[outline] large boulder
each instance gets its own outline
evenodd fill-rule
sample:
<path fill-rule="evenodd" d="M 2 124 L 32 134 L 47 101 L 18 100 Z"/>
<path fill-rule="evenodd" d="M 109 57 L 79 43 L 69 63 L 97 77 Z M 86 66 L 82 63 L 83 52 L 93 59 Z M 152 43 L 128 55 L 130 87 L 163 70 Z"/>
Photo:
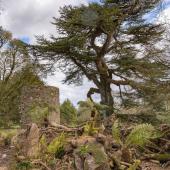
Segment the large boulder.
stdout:
<path fill-rule="evenodd" d="M 39 153 L 39 145 L 40 131 L 37 125 L 33 123 L 30 129 L 26 138 L 26 143 L 25 147 L 26 149 L 26 153 L 27 157 L 37 157 Z"/>
<path fill-rule="evenodd" d="M 18 150 L 20 156 L 23 156 L 27 158 L 37 158 L 39 154 L 40 148 L 39 143 L 40 135 L 40 131 L 38 127 L 35 123 L 32 123 L 28 129 L 24 131 L 23 131 L 15 137 L 15 139 L 13 143 Z"/>

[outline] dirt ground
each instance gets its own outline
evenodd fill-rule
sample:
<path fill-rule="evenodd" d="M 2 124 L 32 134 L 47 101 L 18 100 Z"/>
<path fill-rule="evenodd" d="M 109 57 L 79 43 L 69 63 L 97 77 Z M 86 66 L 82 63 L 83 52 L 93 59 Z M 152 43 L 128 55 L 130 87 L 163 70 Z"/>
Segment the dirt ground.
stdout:
<path fill-rule="evenodd" d="M 9 170 L 8 166 L 9 168 L 9 163 L 11 159 L 12 153 L 12 152 L 10 148 L 6 146 L 7 147 L 1 146 L 0 147 L 0 170 Z"/>
<path fill-rule="evenodd" d="M 142 165 L 141 163 L 142 170 L 170 170 L 170 166 L 163 168 L 164 167 L 160 167 L 160 165 L 156 163 L 150 162 L 142 162 Z"/>

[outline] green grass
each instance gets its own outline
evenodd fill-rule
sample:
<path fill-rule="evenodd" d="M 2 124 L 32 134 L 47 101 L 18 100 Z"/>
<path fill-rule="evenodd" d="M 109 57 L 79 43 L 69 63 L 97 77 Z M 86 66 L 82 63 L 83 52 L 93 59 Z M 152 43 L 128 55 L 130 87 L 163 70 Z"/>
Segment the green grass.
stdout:
<path fill-rule="evenodd" d="M 7 138 L 11 138 L 17 134 L 18 130 L 18 128 L 6 129 L 2 129 L 1 127 L 0 132 L 0 137 L 5 138 L 3 139 Z"/>

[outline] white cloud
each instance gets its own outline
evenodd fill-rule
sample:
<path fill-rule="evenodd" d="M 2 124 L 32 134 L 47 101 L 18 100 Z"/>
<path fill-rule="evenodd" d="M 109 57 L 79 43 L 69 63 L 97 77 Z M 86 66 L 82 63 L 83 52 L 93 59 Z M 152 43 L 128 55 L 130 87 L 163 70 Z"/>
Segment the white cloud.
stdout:
<path fill-rule="evenodd" d="M 49 23 L 52 21 L 52 17 L 56 17 L 59 16 L 59 8 L 65 5 L 71 4 L 73 5 L 86 4 L 88 0 L 2 0 L 2 3 L 4 10 L 1 16 L 0 17 L 0 25 L 2 25 L 13 33 L 15 37 L 23 37 L 27 36 L 33 41 L 35 40 L 34 36 L 43 34 L 48 35 L 55 32 L 55 27 L 51 24 Z"/>
<path fill-rule="evenodd" d="M 87 80 L 84 80 L 84 82 L 83 86 L 78 86 L 62 84 L 61 80 L 65 79 L 64 78 L 64 74 L 60 73 L 61 72 L 56 72 L 56 74 L 52 76 L 49 76 L 47 80 L 46 79 L 47 84 L 54 86 L 56 86 L 60 88 L 60 98 L 62 103 L 63 101 L 64 100 L 68 98 L 75 104 L 73 105 L 76 105 L 78 101 L 83 100 L 87 99 L 86 98 L 86 95 L 90 87 L 91 87 L 95 86 Z M 95 100 L 98 101 L 98 96 L 94 96 Z"/>
<path fill-rule="evenodd" d="M 49 23 L 52 21 L 52 17 L 56 17 L 60 15 L 58 11 L 60 7 L 70 4 L 73 5 L 87 4 L 87 0 L 1 0 L 4 2 L 2 3 L 4 10 L 1 16 L 0 17 L 0 25 L 1 25 L 8 30 L 9 30 L 13 33 L 14 37 L 21 38 L 26 37 L 30 38 L 31 42 L 35 42 L 35 35 L 39 35 L 44 34 L 47 36 L 55 33 L 55 26 Z M 88 89 L 93 85 L 87 81 L 86 80 L 83 86 L 76 87 L 73 85 L 69 85 L 69 86 L 61 83 L 61 82 L 64 78 L 64 74 L 60 73 L 61 72 L 56 72 L 54 76 L 48 76 L 47 80 L 46 81 L 48 85 L 51 85 L 56 86 L 60 88 L 60 95 L 61 103 L 64 99 L 68 98 L 71 99 L 74 103 L 75 104 L 80 100 L 82 100 L 86 98 L 86 96 Z"/>
<path fill-rule="evenodd" d="M 170 6 L 168 7 L 162 11 L 160 15 L 159 16 L 159 22 L 168 23 L 169 25 L 170 21 Z"/>

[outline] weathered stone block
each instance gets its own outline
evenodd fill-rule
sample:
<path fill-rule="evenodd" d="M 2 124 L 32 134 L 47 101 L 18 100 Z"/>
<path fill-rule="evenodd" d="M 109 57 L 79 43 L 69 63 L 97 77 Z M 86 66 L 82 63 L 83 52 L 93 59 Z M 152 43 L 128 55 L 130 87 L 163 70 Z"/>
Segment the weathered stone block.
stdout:
<path fill-rule="evenodd" d="M 34 121 L 37 119 L 39 120 L 41 119 L 46 120 L 51 124 L 55 123 L 59 124 L 60 123 L 60 119 L 59 100 L 59 90 L 57 87 L 47 86 L 32 86 L 28 87 L 24 87 L 22 91 L 21 98 L 21 102 L 20 111 L 22 115 L 21 121 L 23 125 L 26 124 L 24 125 L 31 123 L 38 123 Z"/>
<path fill-rule="evenodd" d="M 39 145 L 40 131 L 36 124 L 32 124 L 32 126 L 31 126 L 27 135 L 24 141 L 25 141 L 25 145 L 22 145 L 24 146 L 23 149 L 24 150 L 26 151 L 24 152 L 26 157 L 30 158 L 34 158 L 38 157 L 39 153 Z"/>
<path fill-rule="evenodd" d="M 12 142 L 12 146 L 14 146 L 18 154 L 17 159 L 18 160 L 20 161 L 25 159 L 28 158 L 37 158 L 39 156 L 40 150 L 40 146 L 39 142 L 40 136 L 40 130 L 38 126 L 34 123 L 30 124 L 29 128 L 28 129 L 20 131 L 13 141 Z"/>

